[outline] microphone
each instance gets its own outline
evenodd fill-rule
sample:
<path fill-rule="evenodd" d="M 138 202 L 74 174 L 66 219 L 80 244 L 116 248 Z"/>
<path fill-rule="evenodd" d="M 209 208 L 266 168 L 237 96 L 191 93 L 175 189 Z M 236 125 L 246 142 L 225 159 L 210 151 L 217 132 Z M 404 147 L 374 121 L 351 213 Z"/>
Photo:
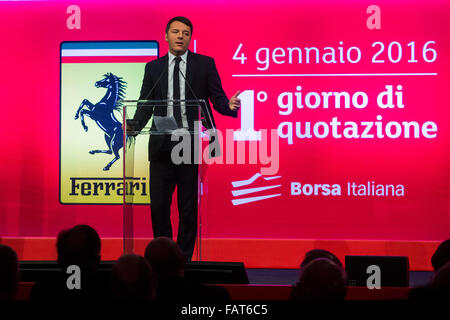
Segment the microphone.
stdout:
<path fill-rule="evenodd" d="M 164 75 L 168 72 L 168 68 L 164 68 L 164 71 L 162 72 L 157 80 L 149 92 L 143 100 L 148 100 L 148 99 L 153 92 L 157 85 L 160 81 L 163 76 Z"/>
<path fill-rule="evenodd" d="M 205 105 L 206 113 L 208 114 L 208 118 L 204 120 L 208 126 L 208 122 L 207 119 L 211 120 L 210 126 L 211 127 L 206 129 L 212 129 L 212 131 L 209 140 L 210 138 L 210 144 L 217 140 L 217 130 L 214 124 L 213 119 L 208 108 L 206 104 Z M 180 69 L 180 72 L 185 81 L 190 91 L 196 100 L 199 100 L 194 91 L 192 88 L 184 75 Z M 209 150 L 210 154 L 210 157 L 213 157 L 220 156 L 221 152 L 220 153 L 220 149 L 216 155 L 216 149 L 211 149 L 213 150 Z"/>
<path fill-rule="evenodd" d="M 180 72 L 186 83 L 190 91 L 196 100 L 199 100 L 197 96 L 196 96 L 194 91 L 190 85 L 182 71 L 180 69 Z M 205 104 L 206 111 L 208 115 L 208 117 L 211 121 L 211 123 L 209 124 L 211 128 L 209 129 L 213 129 L 213 132 L 217 131 L 216 130 L 212 119 L 213 119 L 211 115 L 209 110 Z"/>
<path fill-rule="evenodd" d="M 134 137 L 138 135 L 140 129 L 138 130 L 139 129 L 141 125 L 139 120 L 135 120 L 136 115 L 138 112 L 137 110 L 135 116 L 133 119 L 128 119 L 126 124 L 127 128 L 127 135 Z M 168 72 L 168 68 L 164 68 L 164 70 L 160 75 L 155 83 L 143 100 L 148 100 L 148 99 L 151 95 L 160 81 L 163 76 Z M 143 103 L 139 103 L 138 102 L 137 107 L 139 109 L 142 107 Z"/>

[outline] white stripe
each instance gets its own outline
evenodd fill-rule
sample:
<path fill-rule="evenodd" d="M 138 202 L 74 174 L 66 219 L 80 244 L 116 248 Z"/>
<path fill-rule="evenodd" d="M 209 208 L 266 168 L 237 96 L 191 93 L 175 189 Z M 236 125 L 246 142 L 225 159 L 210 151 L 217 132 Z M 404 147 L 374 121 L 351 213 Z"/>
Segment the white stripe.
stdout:
<path fill-rule="evenodd" d="M 157 49 L 65 49 L 61 51 L 63 57 L 69 57 L 90 56 L 157 56 Z"/>
<path fill-rule="evenodd" d="M 281 185 L 273 185 L 271 186 L 261 187 L 244 189 L 238 190 L 233 190 L 232 192 L 233 196 L 239 196 L 243 195 L 257 192 L 265 190 L 272 189 L 277 187 L 281 187 Z"/>
<path fill-rule="evenodd" d="M 343 76 L 437 76 L 437 73 L 351 73 L 347 74 L 235 74 L 231 77 L 310 77 Z"/>
<path fill-rule="evenodd" d="M 272 194 L 274 195 L 270 195 L 257 197 L 244 198 L 240 199 L 232 200 L 233 205 L 239 205 L 247 203 L 254 202 L 262 200 L 279 196 L 281 196 L 281 194 Z"/>
<path fill-rule="evenodd" d="M 241 187 L 243 186 L 252 184 L 257 178 L 261 177 L 265 180 L 271 180 L 276 179 L 281 177 L 282 176 L 264 177 L 259 173 L 257 173 L 250 178 L 246 180 L 234 181 L 232 182 L 232 186 L 235 187 Z"/>

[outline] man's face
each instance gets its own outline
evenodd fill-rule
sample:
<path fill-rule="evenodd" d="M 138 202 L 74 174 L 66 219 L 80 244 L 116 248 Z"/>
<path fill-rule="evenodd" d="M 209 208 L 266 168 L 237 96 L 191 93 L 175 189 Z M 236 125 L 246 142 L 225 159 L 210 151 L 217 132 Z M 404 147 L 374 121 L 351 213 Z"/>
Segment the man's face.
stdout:
<path fill-rule="evenodd" d="M 191 31 L 190 27 L 179 21 L 175 21 L 170 24 L 168 32 L 166 34 L 165 39 L 168 43 L 169 51 L 176 56 L 184 54 L 187 50 L 189 46 L 191 39 Z"/>

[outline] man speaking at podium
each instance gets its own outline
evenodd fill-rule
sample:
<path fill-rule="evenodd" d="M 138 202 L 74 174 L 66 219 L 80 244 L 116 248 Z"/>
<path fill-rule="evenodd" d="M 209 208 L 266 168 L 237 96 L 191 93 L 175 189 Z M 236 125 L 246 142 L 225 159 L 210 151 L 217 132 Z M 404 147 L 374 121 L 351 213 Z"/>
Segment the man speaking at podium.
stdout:
<path fill-rule="evenodd" d="M 214 60 L 209 57 L 191 52 L 188 49 L 191 40 L 193 29 L 192 23 L 185 17 L 178 16 L 169 20 L 166 27 L 165 39 L 168 44 L 169 50 L 167 55 L 146 64 L 144 77 L 139 100 L 177 100 L 204 99 L 210 115 L 212 116 L 209 100 L 213 103 L 213 108 L 223 115 L 236 117 L 240 107 L 239 90 L 229 101 L 222 87 L 221 82 Z M 170 217 L 170 208 L 172 200 L 172 195 L 176 185 L 177 190 L 179 217 L 179 222 L 177 242 L 187 261 L 191 260 L 194 249 L 197 232 L 198 165 L 193 163 L 174 164 L 170 156 L 174 143 L 161 142 L 160 137 L 151 136 L 149 142 L 151 216 L 154 237 L 164 236 L 172 238 L 172 227 Z M 187 127 L 186 108 L 183 104 L 169 103 L 167 107 L 167 116 L 173 115 L 179 127 Z M 140 106 L 133 119 L 138 123 L 138 128 L 131 128 L 138 132 L 145 126 L 152 115 L 152 109 Z"/>

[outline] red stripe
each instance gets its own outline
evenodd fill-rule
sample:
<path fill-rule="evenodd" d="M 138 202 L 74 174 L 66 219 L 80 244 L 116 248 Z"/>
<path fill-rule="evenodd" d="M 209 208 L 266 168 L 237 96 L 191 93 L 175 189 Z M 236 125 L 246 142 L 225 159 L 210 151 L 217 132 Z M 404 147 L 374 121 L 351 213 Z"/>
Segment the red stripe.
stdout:
<path fill-rule="evenodd" d="M 61 60 L 62 63 L 145 63 L 154 60 L 158 57 L 155 56 L 97 56 L 80 56 L 78 57 L 62 57 Z"/>

